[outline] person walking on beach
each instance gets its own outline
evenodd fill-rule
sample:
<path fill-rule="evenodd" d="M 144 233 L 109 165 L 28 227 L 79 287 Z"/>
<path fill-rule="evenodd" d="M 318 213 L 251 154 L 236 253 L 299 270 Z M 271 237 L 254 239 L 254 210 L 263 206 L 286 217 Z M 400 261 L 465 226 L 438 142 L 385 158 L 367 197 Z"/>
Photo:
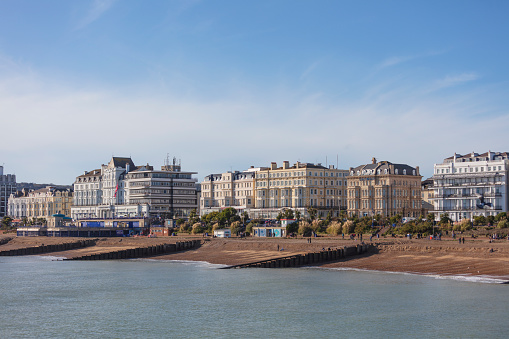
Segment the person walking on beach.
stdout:
<path fill-rule="evenodd" d="M 464 236 L 462 239 L 462 243 L 464 244 L 465 240 Z"/>
<path fill-rule="evenodd" d="M 279 251 L 280 247 L 279 248 L 279 243 L 277 246 L 277 250 Z"/>

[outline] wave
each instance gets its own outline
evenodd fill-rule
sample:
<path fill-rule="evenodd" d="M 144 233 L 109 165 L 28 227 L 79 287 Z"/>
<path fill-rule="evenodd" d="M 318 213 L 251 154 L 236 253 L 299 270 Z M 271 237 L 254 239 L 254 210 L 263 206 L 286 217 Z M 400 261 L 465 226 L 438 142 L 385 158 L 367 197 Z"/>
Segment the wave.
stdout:
<path fill-rule="evenodd" d="M 159 262 L 176 263 L 186 265 L 190 265 L 199 267 L 212 268 L 219 268 L 228 267 L 228 265 L 216 264 L 214 264 L 204 261 L 180 260 L 157 259 L 152 259 L 138 258 L 136 259 L 130 259 L 128 260 L 139 261 Z"/>
<path fill-rule="evenodd" d="M 427 277 L 437 279 L 444 279 L 467 282 L 481 283 L 504 284 L 509 284 L 509 278 L 507 279 L 496 278 L 491 276 L 481 275 L 477 276 L 471 275 L 453 275 L 430 273 L 402 272 L 394 271 L 389 271 L 373 270 L 354 268 L 342 267 L 338 268 L 334 268 L 314 267 L 311 266 L 303 268 L 315 269 L 319 269 L 341 271 L 371 272 L 391 274 L 406 275 Z"/>

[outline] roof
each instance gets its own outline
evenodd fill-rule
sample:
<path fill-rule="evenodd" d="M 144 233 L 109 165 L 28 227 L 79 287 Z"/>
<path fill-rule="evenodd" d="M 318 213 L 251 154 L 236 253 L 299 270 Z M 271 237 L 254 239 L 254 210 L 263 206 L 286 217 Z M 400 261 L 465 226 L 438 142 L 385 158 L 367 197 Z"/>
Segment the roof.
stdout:
<path fill-rule="evenodd" d="M 116 168 L 118 167 L 125 168 L 127 164 L 128 165 L 133 169 L 135 168 L 135 166 L 131 158 L 117 157 L 112 157 L 112 158 L 108 164 L 108 167 L 113 168 L 111 167 Z"/>
<path fill-rule="evenodd" d="M 414 175 L 419 175 L 418 169 L 408 165 L 404 164 L 394 164 L 388 161 L 382 161 L 377 163 L 372 163 L 358 166 L 354 168 L 350 168 L 350 175 L 377 175 L 394 174 L 401 175 L 413 175 L 414 171 L 417 173 Z"/>

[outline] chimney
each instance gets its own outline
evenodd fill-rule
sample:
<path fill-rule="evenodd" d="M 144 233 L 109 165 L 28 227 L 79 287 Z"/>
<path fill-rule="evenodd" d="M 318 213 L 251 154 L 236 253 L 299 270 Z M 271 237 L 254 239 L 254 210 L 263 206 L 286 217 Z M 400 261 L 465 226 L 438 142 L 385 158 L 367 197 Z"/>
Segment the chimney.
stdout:
<path fill-rule="evenodd" d="M 130 166 L 127 162 L 126 167 L 126 173 L 129 173 L 130 169 Z"/>
<path fill-rule="evenodd" d="M 296 168 L 300 168 L 300 163 L 298 160 L 296 163 Z"/>
<path fill-rule="evenodd" d="M 275 162 L 271 162 L 271 170 L 273 170 L 277 169 L 277 163 Z"/>
<path fill-rule="evenodd" d="M 416 166 L 416 174 L 419 175 L 420 175 L 419 170 L 419 166 Z"/>
<path fill-rule="evenodd" d="M 291 166 L 289 166 L 289 161 L 283 161 L 283 169 L 287 169 Z"/>
<path fill-rule="evenodd" d="M 372 164 L 376 164 L 377 162 L 375 157 L 373 157 L 372 160 Z"/>

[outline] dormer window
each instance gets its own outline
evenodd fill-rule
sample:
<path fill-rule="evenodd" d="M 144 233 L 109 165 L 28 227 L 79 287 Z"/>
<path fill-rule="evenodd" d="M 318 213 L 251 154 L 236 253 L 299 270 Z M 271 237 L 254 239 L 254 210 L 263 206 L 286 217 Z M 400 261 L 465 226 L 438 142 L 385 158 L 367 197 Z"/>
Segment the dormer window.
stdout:
<path fill-rule="evenodd" d="M 403 170 L 403 175 L 406 175 L 406 169 Z"/>
<path fill-rule="evenodd" d="M 395 174 L 398 175 L 398 169 L 395 169 Z"/>

